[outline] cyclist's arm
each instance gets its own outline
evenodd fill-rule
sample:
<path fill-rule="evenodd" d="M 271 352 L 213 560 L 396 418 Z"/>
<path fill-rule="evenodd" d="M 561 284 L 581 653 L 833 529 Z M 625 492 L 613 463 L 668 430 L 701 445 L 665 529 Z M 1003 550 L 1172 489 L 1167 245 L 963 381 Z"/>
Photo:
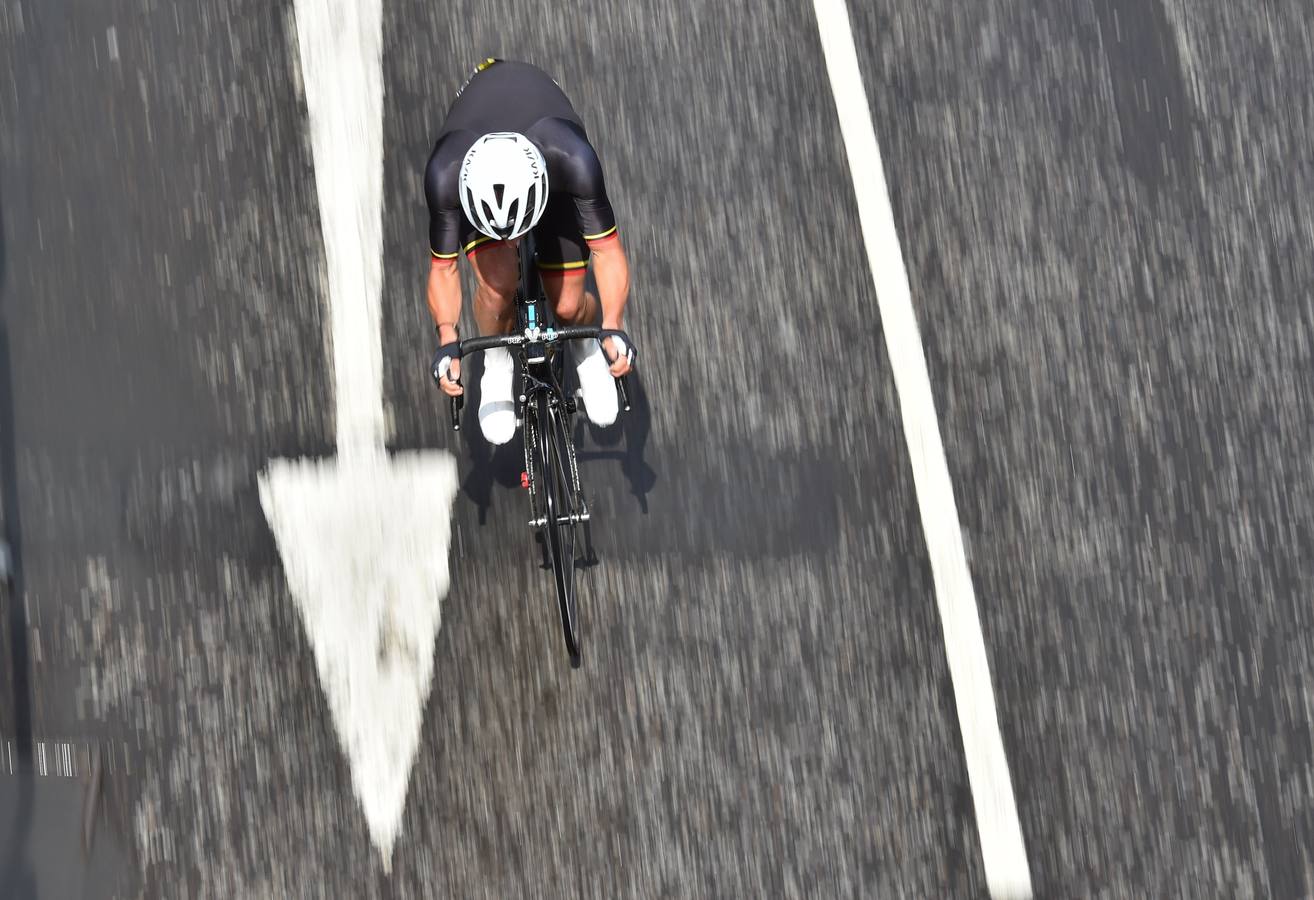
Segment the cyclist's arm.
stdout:
<path fill-rule="evenodd" d="M 537 133 L 552 148 L 550 166 L 554 163 L 562 178 L 562 187 L 573 197 L 577 224 L 591 251 L 592 267 L 602 309 L 602 327 L 621 331 L 629 290 L 629 270 L 627 258 L 618 234 L 617 222 L 608 195 L 600 159 L 581 128 L 577 124 L 561 119 L 545 119 L 536 126 Z"/>
<path fill-rule="evenodd" d="M 624 330 L 624 312 L 630 287 L 628 261 L 618 234 L 614 231 L 605 239 L 588 242 L 591 251 L 593 272 L 598 291 L 598 297 L 602 312 L 601 327 L 607 329 Z"/>
<path fill-rule="evenodd" d="M 447 152 L 450 136 L 439 143 L 429 161 L 425 175 L 425 193 L 429 216 L 429 237 L 431 261 L 427 283 L 426 299 L 429 310 L 438 329 L 440 343 L 448 343 L 457 339 L 457 329 L 462 307 L 462 292 L 457 263 L 459 252 L 461 213 L 457 194 L 456 161 L 454 153 Z"/>
<path fill-rule="evenodd" d="M 462 307 L 462 288 L 456 259 L 440 259 L 436 257 L 432 259 L 428 277 L 426 297 L 428 307 L 438 331 L 440 345 L 458 340 L 456 326 L 459 321 Z"/>

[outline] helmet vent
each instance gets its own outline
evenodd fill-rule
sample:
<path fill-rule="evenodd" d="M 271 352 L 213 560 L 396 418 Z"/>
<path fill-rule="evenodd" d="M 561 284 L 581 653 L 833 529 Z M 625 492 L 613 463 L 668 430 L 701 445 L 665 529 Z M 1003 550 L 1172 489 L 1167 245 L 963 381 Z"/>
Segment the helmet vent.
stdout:
<path fill-rule="evenodd" d="M 548 200 L 549 174 L 540 150 L 524 134 L 508 133 L 489 133 L 476 140 L 467 151 L 459 175 L 459 193 L 462 209 L 468 222 L 487 237 L 504 240 L 523 234 L 532 229 L 542 217 Z"/>

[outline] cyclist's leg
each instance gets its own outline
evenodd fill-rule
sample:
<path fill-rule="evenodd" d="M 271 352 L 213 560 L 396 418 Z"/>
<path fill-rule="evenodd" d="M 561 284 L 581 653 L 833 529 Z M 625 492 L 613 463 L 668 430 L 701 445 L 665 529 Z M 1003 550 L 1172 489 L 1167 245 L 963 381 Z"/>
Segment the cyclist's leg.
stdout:
<path fill-rule="evenodd" d="M 569 198 L 562 198 L 555 206 L 551 199 L 535 232 L 539 266 L 545 293 L 553 307 L 557 321 L 563 324 L 591 325 L 599 322 L 600 308 L 596 297 L 584 287 L 590 251 L 578 229 Z M 578 382 L 582 390 L 585 409 L 591 421 L 602 428 L 613 423 L 618 413 L 618 401 L 614 382 L 600 345 L 595 341 L 579 341 L 572 346 Z"/>
<path fill-rule="evenodd" d="M 519 277 L 517 252 L 510 244 L 478 235 L 465 243 L 466 253 L 476 277 L 476 286 L 473 313 L 481 335 L 508 333 L 514 327 L 515 319 L 514 299 Z"/>
<path fill-rule="evenodd" d="M 473 312 L 481 334 L 499 334 L 511 331 L 515 323 L 515 294 L 519 276 L 517 251 L 505 242 L 491 240 L 481 235 L 468 241 L 464 246 L 476 276 L 476 287 Z M 484 369 L 480 384 L 479 420 L 482 432 L 489 443 L 499 445 L 509 441 L 515 432 L 515 409 L 513 399 L 514 362 L 506 349 L 498 348 L 486 352 L 483 359 Z"/>
<path fill-rule="evenodd" d="M 585 278 L 590 252 L 576 224 L 571 198 L 557 195 L 550 198 L 543 216 L 534 229 L 538 266 L 545 293 L 558 323 L 565 325 L 595 324 L 598 316 L 598 303 L 593 294 L 585 290 Z"/>
<path fill-rule="evenodd" d="M 594 324 L 597 314 L 597 301 L 593 293 L 586 290 L 583 269 L 576 273 L 547 270 L 540 272 L 545 294 L 553 309 L 556 321 L 563 325 L 583 325 Z"/>

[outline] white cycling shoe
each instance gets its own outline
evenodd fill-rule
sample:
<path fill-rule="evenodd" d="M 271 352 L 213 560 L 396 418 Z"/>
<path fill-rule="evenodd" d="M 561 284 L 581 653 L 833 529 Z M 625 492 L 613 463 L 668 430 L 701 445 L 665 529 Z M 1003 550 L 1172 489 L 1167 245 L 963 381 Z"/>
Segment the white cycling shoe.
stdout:
<path fill-rule="evenodd" d="M 618 412 L 618 399 L 616 386 L 600 343 L 593 340 L 577 342 L 573 349 L 576 360 L 576 369 L 585 409 L 590 420 L 598 427 L 607 427 L 615 422 Z"/>
<path fill-rule="evenodd" d="M 498 347 L 484 352 L 484 369 L 480 384 L 481 399 L 478 416 L 482 432 L 488 443 L 495 445 L 506 444 L 514 435 L 516 424 L 513 391 L 514 361 L 506 348 Z"/>

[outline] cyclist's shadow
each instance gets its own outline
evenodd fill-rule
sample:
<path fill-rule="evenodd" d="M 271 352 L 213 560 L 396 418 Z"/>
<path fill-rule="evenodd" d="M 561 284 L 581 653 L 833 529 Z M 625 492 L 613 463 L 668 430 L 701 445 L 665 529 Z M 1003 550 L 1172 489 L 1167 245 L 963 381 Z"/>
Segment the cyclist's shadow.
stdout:
<path fill-rule="evenodd" d="M 626 379 L 631 409 L 620 412 L 616 422 L 603 429 L 589 422 L 586 415 L 580 415 L 575 435 L 578 460 L 581 464 L 598 460 L 618 460 L 631 492 L 638 502 L 642 514 L 648 514 L 647 496 L 657 481 L 657 473 L 647 462 L 645 454 L 651 429 L 651 413 L 647 393 L 637 369 Z M 580 440 L 586 430 L 589 436 L 587 440 Z"/>

